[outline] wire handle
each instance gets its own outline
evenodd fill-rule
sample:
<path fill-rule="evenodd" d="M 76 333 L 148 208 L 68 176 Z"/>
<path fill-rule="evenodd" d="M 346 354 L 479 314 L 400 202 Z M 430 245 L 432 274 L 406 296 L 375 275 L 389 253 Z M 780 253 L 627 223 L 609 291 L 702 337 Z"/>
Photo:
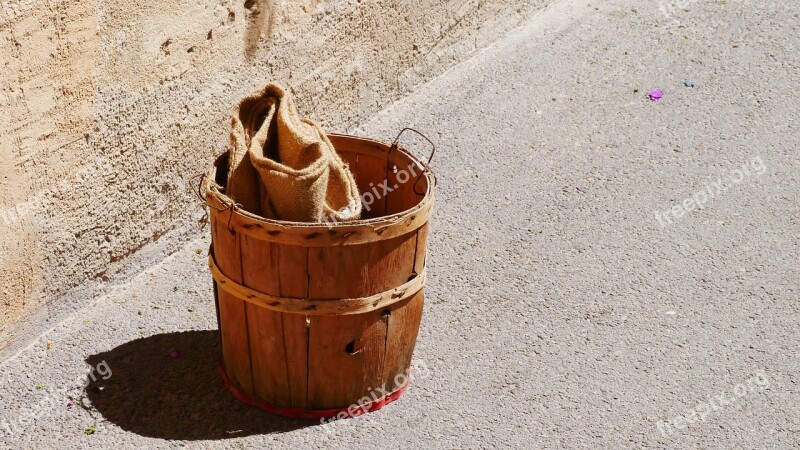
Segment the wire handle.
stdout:
<path fill-rule="evenodd" d="M 427 161 L 427 164 L 430 164 L 435 154 L 436 148 L 435 144 L 425 135 L 419 131 L 413 128 L 409 127 L 404 127 L 398 134 L 392 143 L 391 146 L 392 149 L 396 148 L 402 135 L 407 131 L 411 131 L 415 133 L 424 139 L 431 144 L 432 150 L 430 155 Z"/>
<path fill-rule="evenodd" d="M 422 177 L 427 171 L 433 174 L 434 182 L 434 187 L 438 185 L 438 180 L 435 174 L 431 171 L 429 166 L 436 152 L 436 145 L 425 135 L 416 129 L 409 127 L 404 127 L 398 134 L 392 143 L 389 151 L 389 155 L 394 150 L 398 148 L 398 144 L 401 137 L 406 131 L 414 132 L 425 140 L 430 144 L 432 149 L 427 161 L 424 165 L 424 170 L 416 179 L 413 187 L 414 191 L 417 195 L 424 195 L 426 192 L 417 192 L 417 185 Z"/>
<path fill-rule="evenodd" d="M 223 207 L 218 207 L 210 203 L 202 194 L 203 186 L 207 175 L 204 173 L 193 176 L 192 179 L 199 179 L 198 185 L 196 190 L 192 189 L 196 195 L 206 206 L 219 212 L 231 210 L 228 220 L 228 228 L 231 233 L 236 232 L 231 227 L 231 220 L 233 216 L 233 213 L 242 208 L 242 205 L 233 201 Z"/>

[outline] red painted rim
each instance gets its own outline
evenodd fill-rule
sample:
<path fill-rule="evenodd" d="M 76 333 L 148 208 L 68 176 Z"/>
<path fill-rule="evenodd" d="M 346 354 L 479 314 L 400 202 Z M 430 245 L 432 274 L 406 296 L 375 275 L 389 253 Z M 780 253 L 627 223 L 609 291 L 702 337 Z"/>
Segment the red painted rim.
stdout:
<path fill-rule="evenodd" d="M 260 408 L 270 413 L 290 418 L 301 419 L 321 419 L 337 417 L 344 413 L 340 418 L 349 418 L 356 417 L 368 412 L 376 411 L 399 398 L 407 388 L 409 384 L 408 377 L 404 384 L 396 390 L 382 397 L 358 406 L 352 405 L 344 408 L 324 409 L 315 409 L 293 408 L 281 407 L 251 396 L 240 389 L 235 382 L 228 377 L 223 367 L 220 364 L 218 371 L 223 380 L 226 387 L 238 400 L 248 405 Z"/>

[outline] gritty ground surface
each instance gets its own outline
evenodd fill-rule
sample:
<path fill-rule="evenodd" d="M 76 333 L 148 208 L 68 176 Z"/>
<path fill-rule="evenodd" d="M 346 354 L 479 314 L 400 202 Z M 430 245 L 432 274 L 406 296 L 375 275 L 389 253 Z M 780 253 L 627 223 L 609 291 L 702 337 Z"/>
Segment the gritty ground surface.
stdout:
<path fill-rule="evenodd" d="M 2 419 L 11 431 L 1 445 L 17 448 L 109 448 L 434 447 L 605 448 L 634 447 L 792 448 L 800 446 L 799 292 L 800 158 L 798 151 L 799 4 L 795 2 L 693 2 L 667 19 L 654 2 L 561 2 L 466 63 L 456 67 L 361 126 L 357 133 L 389 139 L 406 124 L 429 132 L 437 143 L 438 205 L 430 241 L 427 302 L 415 358 L 429 369 L 398 402 L 362 418 L 336 423 L 327 432 L 319 424 L 279 419 L 238 403 L 223 388 L 213 369 L 219 352 L 206 258 L 208 228 L 197 232 L 197 241 L 110 291 L 2 366 Z M 92 366 L 97 379 L 84 392 L 80 380 Z M 661 87 L 665 98 L 651 103 L 645 93 Z M 708 197 L 701 210 L 684 199 L 702 199 Z"/>

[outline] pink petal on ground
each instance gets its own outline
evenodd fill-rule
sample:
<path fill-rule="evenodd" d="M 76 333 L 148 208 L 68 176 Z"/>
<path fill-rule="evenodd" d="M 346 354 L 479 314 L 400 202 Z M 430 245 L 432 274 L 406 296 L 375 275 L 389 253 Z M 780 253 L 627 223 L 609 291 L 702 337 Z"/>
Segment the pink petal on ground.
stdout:
<path fill-rule="evenodd" d="M 652 89 L 648 94 L 648 98 L 652 101 L 658 101 L 663 98 L 663 92 L 659 89 Z"/>

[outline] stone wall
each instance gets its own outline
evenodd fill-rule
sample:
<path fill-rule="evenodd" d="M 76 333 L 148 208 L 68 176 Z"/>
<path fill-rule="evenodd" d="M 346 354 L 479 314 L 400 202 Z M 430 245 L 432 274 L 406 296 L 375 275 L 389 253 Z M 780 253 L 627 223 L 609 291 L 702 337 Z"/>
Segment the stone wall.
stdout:
<path fill-rule="evenodd" d="M 190 191 L 191 177 L 228 146 L 228 110 L 236 99 L 274 79 L 292 87 L 301 112 L 331 131 L 347 131 L 423 83 L 497 39 L 543 7 L 546 0 L 408 0 L 404 1 L 338 0 L 180 0 L 172 3 L 135 0 L 0 0 L 0 263 L 0 351 L 7 354 L 65 316 L 69 310 L 89 304 L 99 291 L 93 288 L 111 285 L 139 266 L 166 255 L 182 238 L 198 232 L 201 207 Z"/>

